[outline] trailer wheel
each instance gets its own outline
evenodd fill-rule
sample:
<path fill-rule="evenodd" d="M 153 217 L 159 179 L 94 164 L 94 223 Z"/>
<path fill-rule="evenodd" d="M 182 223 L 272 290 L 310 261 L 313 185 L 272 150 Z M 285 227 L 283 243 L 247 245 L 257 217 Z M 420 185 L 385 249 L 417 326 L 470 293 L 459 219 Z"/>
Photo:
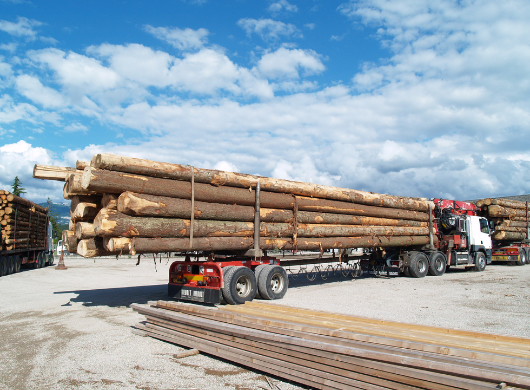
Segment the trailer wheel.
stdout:
<path fill-rule="evenodd" d="M 429 266 L 429 262 L 427 256 L 422 252 L 416 252 L 411 255 L 409 268 L 409 272 L 412 277 L 417 278 L 422 278 L 427 275 Z"/>
<path fill-rule="evenodd" d="M 7 273 L 7 259 L 5 256 L 1 256 L 0 259 L 0 277 L 6 275 Z"/>
<path fill-rule="evenodd" d="M 527 254 L 525 250 L 525 248 L 520 248 L 520 253 L 519 258 L 516 263 L 517 265 L 521 266 L 526 264 L 527 262 Z"/>
<path fill-rule="evenodd" d="M 221 290 L 225 301 L 229 304 L 243 304 L 244 302 L 253 300 L 256 294 L 256 281 L 254 273 L 252 270 L 244 266 L 236 266 L 228 268 L 224 276 L 224 284 Z"/>
<path fill-rule="evenodd" d="M 15 256 L 8 256 L 7 259 L 7 274 L 14 274 L 15 272 Z"/>
<path fill-rule="evenodd" d="M 485 270 L 486 266 L 486 257 L 484 253 L 482 252 L 478 252 L 476 253 L 475 254 L 475 264 L 473 269 L 478 272 L 481 272 Z"/>
<path fill-rule="evenodd" d="M 445 273 L 447 261 L 446 256 L 441 252 L 437 251 L 432 253 L 429 257 L 429 267 L 428 271 L 429 275 L 437 276 L 441 276 Z"/>
<path fill-rule="evenodd" d="M 280 266 L 268 265 L 260 271 L 258 278 L 258 289 L 259 293 L 263 299 L 270 300 L 280 299 L 284 297 L 288 288 L 288 276 L 284 268 Z"/>
<path fill-rule="evenodd" d="M 17 255 L 12 257 L 14 257 L 14 273 L 16 273 L 20 272 L 21 267 L 21 263 L 22 261 L 20 257 L 20 256 Z"/>
<path fill-rule="evenodd" d="M 254 269 L 254 272 L 257 285 L 256 292 L 256 298 L 263 298 L 260 293 L 259 286 L 259 276 L 261 272 L 264 268 L 269 266 L 269 264 L 262 264 L 258 266 Z"/>
<path fill-rule="evenodd" d="M 48 259 L 45 264 L 47 266 L 52 266 L 54 263 L 54 257 L 53 253 L 51 253 L 47 255 L 47 259 Z"/>
<path fill-rule="evenodd" d="M 524 248 L 526 252 L 526 264 L 530 264 L 530 248 Z"/>

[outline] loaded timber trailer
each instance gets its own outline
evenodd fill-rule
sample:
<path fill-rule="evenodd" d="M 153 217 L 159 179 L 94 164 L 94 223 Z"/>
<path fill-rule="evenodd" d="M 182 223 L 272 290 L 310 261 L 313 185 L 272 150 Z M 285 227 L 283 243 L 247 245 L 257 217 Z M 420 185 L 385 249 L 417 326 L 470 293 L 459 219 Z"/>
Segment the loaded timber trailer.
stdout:
<path fill-rule="evenodd" d="M 52 230 L 47 209 L 28 200 L 3 191 L 4 202 L 1 208 L 0 225 L 2 237 L 0 244 L 0 277 L 20 272 L 21 267 L 38 268 L 54 264 Z"/>
<path fill-rule="evenodd" d="M 383 248 L 370 248 L 371 252 L 356 258 L 360 260 L 360 269 L 364 272 L 390 276 L 404 275 L 419 278 L 429 275 L 442 276 L 448 267 L 461 266 L 482 272 L 492 260 L 492 244 L 490 234 L 491 225 L 486 218 L 475 215 L 475 206 L 471 203 L 438 199 L 434 199 L 434 208 L 429 212 L 430 218 L 429 224 L 430 238 L 428 245 L 409 246 L 391 246 Z M 284 267 L 286 263 L 278 258 L 267 256 L 255 243 L 255 247 L 244 254 L 224 253 L 209 253 L 206 261 L 192 261 L 188 254 L 185 261 L 175 261 L 171 266 L 169 272 L 168 295 L 175 299 L 211 303 L 220 303 L 222 298 L 227 304 L 240 304 L 258 297 L 265 299 L 281 299 L 286 293 L 288 286 L 288 276 Z M 309 264 L 322 260 L 322 250 L 318 259 L 298 259 L 297 264 Z M 255 226 L 259 226 L 259 189 L 256 193 L 256 213 Z M 344 248 L 339 248 L 343 250 L 337 261 L 341 263 L 348 263 L 349 259 Z M 254 242 L 259 244 L 259 231 L 255 230 Z"/>
<path fill-rule="evenodd" d="M 529 206 L 528 202 L 521 202 L 504 199 L 485 199 L 477 201 L 477 205 L 481 207 L 483 216 L 484 214 L 493 222 L 492 245 L 492 260 L 496 262 L 510 263 L 521 266 L 526 264 L 530 264 L 530 229 Z"/>

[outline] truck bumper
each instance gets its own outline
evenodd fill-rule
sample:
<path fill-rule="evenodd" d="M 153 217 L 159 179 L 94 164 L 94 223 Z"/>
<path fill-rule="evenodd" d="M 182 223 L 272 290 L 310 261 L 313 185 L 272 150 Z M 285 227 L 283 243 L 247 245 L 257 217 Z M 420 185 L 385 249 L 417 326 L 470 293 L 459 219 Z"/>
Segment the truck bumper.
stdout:
<path fill-rule="evenodd" d="M 168 293 L 169 297 L 175 299 L 180 300 L 214 304 L 219 304 L 220 302 L 221 293 L 220 289 L 205 288 L 199 287 L 193 287 L 184 285 L 168 284 Z"/>

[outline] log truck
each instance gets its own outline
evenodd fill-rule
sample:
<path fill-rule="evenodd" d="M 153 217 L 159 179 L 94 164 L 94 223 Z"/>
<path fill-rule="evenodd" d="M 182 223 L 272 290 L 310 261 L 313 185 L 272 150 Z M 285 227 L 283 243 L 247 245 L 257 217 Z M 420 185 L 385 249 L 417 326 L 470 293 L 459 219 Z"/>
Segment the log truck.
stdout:
<path fill-rule="evenodd" d="M 22 215 L 23 211 L 20 203 L 14 203 L 13 207 L 12 224 L 1 225 L 2 232 L 6 232 L 9 226 L 9 237 L 12 237 L 10 241 L 3 238 L 0 247 L 0 276 L 4 276 L 16 273 L 20 271 L 21 267 L 40 268 L 46 266 L 53 265 L 54 261 L 53 248 L 53 233 L 52 226 L 47 214 L 47 209 L 42 208 L 36 213 L 32 202 L 22 199 L 18 200 L 28 204 L 21 219 L 17 219 L 17 212 Z"/>
<path fill-rule="evenodd" d="M 433 199 L 435 208 L 429 211 L 430 219 L 429 223 L 430 241 L 428 245 L 377 248 L 359 258 L 362 271 L 379 275 L 396 276 L 401 274 L 418 278 L 424 277 L 428 274 L 436 276 L 443 275 L 448 267 L 461 266 L 482 272 L 492 260 L 492 244 L 490 233 L 492 226 L 487 219 L 476 215 L 475 205 L 471 203 L 440 199 Z M 227 253 L 209 253 L 206 261 L 193 261 L 188 253 L 185 261 L 176 261 L 171 266 L 169 272 L 168 295 L 175 299 L 211 303 L 220 303 L 222 298 L 227 304 L 240 304 L 253 299 L 258 296 L 264 299 L 281 299 L 288 289 L 288 277 L 283 260 L 269 256 L 259 248 L 259 229 L 255 229 L 254 238 L 254 248 L 248 251 L 244 255 Z M 256 203 L 255 226 L 259 226 L 259 186 L 256 192 Z M 341 257 L 340 261 L 348 261 L 347 256 Z"/>

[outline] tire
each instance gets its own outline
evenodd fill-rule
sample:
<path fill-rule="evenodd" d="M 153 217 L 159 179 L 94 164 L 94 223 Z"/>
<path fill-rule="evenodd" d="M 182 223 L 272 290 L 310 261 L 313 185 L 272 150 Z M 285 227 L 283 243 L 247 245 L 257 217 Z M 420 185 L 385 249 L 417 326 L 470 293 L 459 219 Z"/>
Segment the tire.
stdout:
<path fill-rule="evenodd" d="M 280 299 L 284 297 L 288 288 L 288 276 L 284 268 L 280 266 L 268 265 L 263 268 L 259 274 L 257 282 L 259 294 L 263 299 L 272 300 Z"/>
<path fill-rule="evenodd" d="M 444 274 L 446 269 L 447 261 L 446 256 L 441 252 L 437 251 L 432 253 L 429 257 L 429 267 L 428 271 L 429 275 L 436 276 L 440 276 Z"/>
<path fill-rule="evenodd" d="M 520 253 L 519 258 L 516 263 L 519 266 L 525 265 L 526 264 L 528 260 L 527 253 L 525 249 L 526 248 L 520 248 Z"/>
<path fill-rule="evenodd" d="M 263 298 L 260 293 L 259 286 L 259 276 L 262 270 L 270 265 L 268 264 L 264 264 L 257 266 L 254 270 L 254 271 L 256 282 L 258 287 L 256 289 L 256 298 Z"/>
<path fill-rule="evenodd" d="M 14 274 L 15 272 L 15 256 L 8 256 L 7 259 L 7 275 Z"/>
<path fill-rule="evenodd" d="M 244 266 L 236 266 L 228 268 L 224 276 L 224 284 L 221 290 L 224 298 L 227 303 L 233 305 L 238 304 L 242 304 L 247 301 L 252 301 L 256 294 L 256 281 L 254 273 L 251 269 Z"/>
<path fill-rule="evenodd" d="M 417 278 L 422 278 L 426 276 L 428 272 L 429 266 L 429 261 L 426 255 L 422 252 L 415 252 L 411 255 L 410 259 L 409 272 L 412 277 Z"/>
<path fill-rule="evenodd" d="M 486 257 L 484 253 L 482 252 L 479 252 L 475 253 L 475 263 L 474 268 L 473 266 L 474 271 L 481 272 L 485 270 L 486 266 Z"/>
<path fill-rule="evenodd" d="M 12 257 L 14 257 L 15 266 L 14 273 L 19 273 L 21 268 L 21 260 L 20 256 L 17 255 Z"/>
<path fill-rule="evenodd" d="M 530 248 L 525 248 L 526 254 L 526 264 L 530 264 Z"/>
<path fill-rule="evenodd" d="M 53 266 L 54 264 L 54 257 L 53 253 L 49 253 L 47 257 L 48 261 L 46 262 L 46 266 Z"/>
<path fill-rule="evenodd" d="M 0 259 L 0 277 L 3 276 L 5 276 L 7 273 L 7 257 L 3 256 L 1 256 Z"/>

